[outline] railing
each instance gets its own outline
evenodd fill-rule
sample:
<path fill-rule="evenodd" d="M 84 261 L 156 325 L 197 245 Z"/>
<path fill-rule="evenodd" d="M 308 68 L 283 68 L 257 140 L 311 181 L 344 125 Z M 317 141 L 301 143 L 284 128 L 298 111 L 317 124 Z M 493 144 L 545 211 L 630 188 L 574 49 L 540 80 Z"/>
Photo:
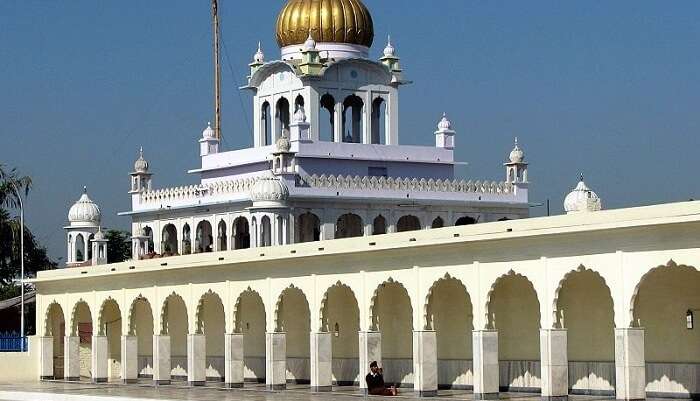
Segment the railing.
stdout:
<path fill-rule="evenodd" d="M 0 352 L 27 352 L 28 348 L 28 341 L 27 337 L 22 337 L 17 333 L 0 333 Z"/>
<path fill-rule="evenodd" d="M 342 189 L 373 190 L 388 190 L 428 192 L 445 192 L 468 193 L 513 195 L 512 184 L 502 182 L 488 181 L 444 180 L 408 178 L 344 176 L 324 175 L 312 175 L 297 178 L 296 186 L 300 187 Z"/>

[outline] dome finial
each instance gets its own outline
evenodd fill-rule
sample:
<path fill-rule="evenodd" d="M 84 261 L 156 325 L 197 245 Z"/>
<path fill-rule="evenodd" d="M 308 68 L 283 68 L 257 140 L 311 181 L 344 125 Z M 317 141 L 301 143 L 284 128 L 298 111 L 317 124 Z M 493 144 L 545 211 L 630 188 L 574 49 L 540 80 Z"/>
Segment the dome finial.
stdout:
<path fill-rule="evenodd" d="M 524 152 L 519 146 L 519 140 L 517 136 L 516 136 L 514 140 L 514 147 L 510 154 L 509 158 L 511 163 L 523 163 L 525 155 L 524 156 Z"/>
<path fill-rule="evenodd" d="M 262 50 L 261 42 L 259 41 L 258 40 L 258 45 L 256 53 L 254 54 L 253 61 L 254 64 L 263 64 L 264 62 L 264 54 Z"/>
<path fill-rule="evenodd" d="M 86 194 L 87 194 L 87 186 L 83 186 L 83 193 Z"/>
<path fill-rule="evenodd" d="M 387 44 L 383 52 L 384 56 L 388 58 L 394 58 L 396 53 L 396 50 L 392 43 L 391 36 L 392 35 L 388 35 L 388 39 Z"/>

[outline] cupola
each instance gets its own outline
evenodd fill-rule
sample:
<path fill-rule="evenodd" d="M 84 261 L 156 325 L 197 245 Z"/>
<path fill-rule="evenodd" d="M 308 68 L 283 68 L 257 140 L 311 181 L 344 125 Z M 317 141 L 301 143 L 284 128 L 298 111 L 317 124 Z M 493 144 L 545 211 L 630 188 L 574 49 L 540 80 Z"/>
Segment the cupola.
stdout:
<path fill-rule="evenodd" d="M 567 214 L 572 214 L 582 212 L 589 212 L 600 211 L 602 208 L 602 202 L 598 195 L 585 184 L 583 175 L 581 175 L 580 180 L 576 187 L 566 197 L 564 203 L 564 208 Z"/>

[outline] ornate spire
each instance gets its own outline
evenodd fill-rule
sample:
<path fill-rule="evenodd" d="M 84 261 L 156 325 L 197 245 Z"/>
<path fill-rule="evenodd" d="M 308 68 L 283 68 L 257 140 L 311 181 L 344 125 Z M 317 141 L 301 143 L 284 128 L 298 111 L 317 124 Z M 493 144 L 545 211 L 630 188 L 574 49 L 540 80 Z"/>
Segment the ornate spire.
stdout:
<path fill-rule="evenodd" d="M 265 58 L 264 54 L 261 47 L 261 43 L 262 42 L 258 41 L 258 46 L 257 51 L 254 55 L 253 60 L 253 64 L 264 64 Z"/>

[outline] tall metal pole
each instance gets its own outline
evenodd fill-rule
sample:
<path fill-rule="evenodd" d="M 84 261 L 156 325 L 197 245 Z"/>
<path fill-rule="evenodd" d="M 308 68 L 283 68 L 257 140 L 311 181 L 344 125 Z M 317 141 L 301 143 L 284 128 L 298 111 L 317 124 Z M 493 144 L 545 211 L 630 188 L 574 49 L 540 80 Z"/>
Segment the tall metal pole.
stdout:
<path fill-rule="evenodd" d="M 218 10 L 218 0 L 212 0 L 213 33 L 214 59 L 214 90 L 215 112 L 215 116 L 214 129 L 216 137 L 220 142 L 222 138 L 221 131 L 221 85 L 220 62 L 220 34 Z"/>
<path fill-rule="evenodd" d="M 24 296 L 24 231 L 24 209 L 21 193 L 14 182 L 10 182 L 16 193 L 19 201 L 20 207 L 20 222 L 21 226 L 20 237 L 20 251 L 21 275 L 20 279 L 21 289 L 21 320 L 20 337 L 24 339 L 25 333 L 25 315 L 24 311 L 25 307 Z M 21 346 L 24 347 L 24 344 Z"/>

